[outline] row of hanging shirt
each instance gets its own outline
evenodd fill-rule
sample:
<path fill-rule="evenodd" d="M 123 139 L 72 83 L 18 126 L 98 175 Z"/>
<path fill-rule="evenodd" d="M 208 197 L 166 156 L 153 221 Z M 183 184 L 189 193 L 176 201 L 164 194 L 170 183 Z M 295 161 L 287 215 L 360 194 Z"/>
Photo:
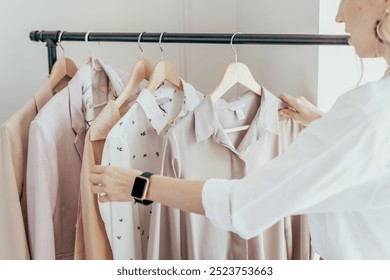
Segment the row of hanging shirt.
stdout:
<path fill-rule="evenodd" d="M 145 59 L 135 65 L 131 74 L 113 67 L 95 57 L 76 71 L 75 66 L 68 58 L 59 59 L 54 66 L 52 73 L 32 100 L 1 126 L 1 146 L 4 162 L 1 171 L 1 189 L 5 194 L 2 203 L 1 220 L 11 226 L 0 229 L 2 248 L 1 259 L 125 259 L 310 259 L 312 255 L 306 216 L 286 217 L 255 238 L 246 241 L 234 233 L 215 228 L 204 216 L 184 212 L 155 203 L 149 207 L 131 202 L 99 202 L 97 197 L 91 193 L 90 173 L 93 165 L 100 164 L 147 171 L 177 178 L 204 180 L 211 178 L 240 179 L 284 151 L 302 128 L 294 120 L 278 117 L 278 109 L 283 105 L 278 98 L 257 84 L 246 65 L 237 62 L 229 65 L 221 82 L 210 95 L 203 95 L 179 76 L 171 63 L 162 60 L 155 67 Z M 230 101 L 219 98 L 236 83 L 244 85 L 249 91 Z M 146 87 L 141 86 L 143 80 L 148 80 Z"/>

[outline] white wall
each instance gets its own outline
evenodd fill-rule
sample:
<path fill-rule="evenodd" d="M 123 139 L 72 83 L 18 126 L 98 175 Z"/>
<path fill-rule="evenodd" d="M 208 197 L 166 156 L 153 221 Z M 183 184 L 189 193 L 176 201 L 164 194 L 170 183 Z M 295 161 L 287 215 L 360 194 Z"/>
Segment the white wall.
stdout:
<path fill-rule="evenodd" d="M 28 37 L 31 30 L 59 30 L 84 32 L 93 29 L 97 31 L 138 32 L 231 32 L 239 31 L 249 33 L 318 33 L 319 0 L 296 0 L 292 1 L 280 0 L 165 0 L 119 0 L 107 1 L 85 0 L 80 1 L 74 0 L 61 1 L 57 0 L 0 0 L 0 123 L 4 121 L 28 99 L 32 96 L 48 72 L 46 48 L 43 43 L 31 42 Z M 317 100 L 318 59 L 318 47 L 267 46 L 245 46 L 237 46 L 240 60 L 248 65 L 259 82 L 275 93 L 285 92 L 295 95 L 304 95 L 313 101 Z M 209 93 L 218 82 L 226 66 L 233 61 L 234 57 L 229 45 L 202 45 L 164 44 L 165 58 L 171 60 L 180 74 L 202 92 Z M 91 43 L 95 54 L 114 65 L 130 71 L 140 54 L 136 43 Z M 62 42 L 67 54 L 80 66 L 86 61 L 88 54 L 85 44 L 81 42 Z M 146 57 L 152 61 L 158 61 L 160 57 L 158 44 L 143 44 Z"/>
<path fill-rule="evenodd" d="M 167 31 L 174 32 L 183 32 L 183 6 L 185 1 L 179 0 L 114 0 L 110 1 L 88 0 L 69 0 L 65 1 L 53 0 L 0 0 L 0 26 L 1 30 L 0 43 L 0 123 L 4 121 L 29 98 L 32 96 L 48 72 L 46 48 L 43 43 L 29 41 L 29 33 L 33 30 L 62 30 L 83 32 L 93 29 L 97 31 L 134 32 L 144 31 L 153 32 Z M 131 43 L 101 43 L 100 47 L 97 43 L 91 43 L 94 52 L 108 62 L 122 68 L 131 70 L 133 64 L 138 60 L 140 55 L 137 44 Z M 80 42 L 63 42 L 66 52 L 79 66 L 86 61 L 88 54 L 85 44 Z M 166 57 L 173 61 L 176 65 L 180 63 L 180 45 L 170 45 L 165 47 Z M 157 44 L 148 44 L 144 46 L 146 56 L 156 62 L 160 57 L 159 49 Z M 61 55 L 60 50 L 57 55 Z"/>
<path fill-rule="evenodd" d="M 245 33 L 318 33 L 318 20 L 319 2 L 311 0 L 295 0 L 293 4 L 284 0 L 243 0 L 239 1 L 231 0 L 221 0 L 215 1 L 199 0 L 197 1 L 188 1 L 188 12 L 186 28 L 187 32 L 222 32 L 233 33 L 237 31 Z M 318 47 L 269 46 L 263 45 L 235 45 L 238 55 L 238 60 L 248 65 L 257 81 L 276 94 L 287 92 L 292 95 L 303 95 L 312 100 L 316 100 L 318 73 Z M 207 93 L 211 92 L 221 77 L 224 70 L 228 64 L 234 61 L 234 54 L 229 45 L 187 45 L 186 49 L 188 67 L 187 71 L 189 80 Z M 302 7 L 313 12 L 304 17 L 296 16 L 302 14 Z M 300 72 L 296 72 L 296 65 L 299 65 Z M 223 6 L 223 13 L 220 12 Z"/>
<path fill-rule="evenodd" d="M 257 46 L 240 46 L 240 59 L 249 65 L 258 81 L 274 93 L 277 94 L 284 92 L 294 96 L 298 96 L 302 95 L 315 103 L 317 97 L 318 75 L 318 46 L 255 45 Z M 280 0 L 248 0 L 240 2 L 238 9 L 239 19 L 238 26 L 238 30 L 249 33 L 302 34 L 317 34 L 319 22 L 319 1 L 307 0 L 296 0 L 292 1 Z"/>
<path fill-rule="evenodd" d="M 363 78 L 360 84 L 379 79 L 383 74 L 386 68 L 385 60 L 379 59 L 363 59 L 363 72 L 361 68 L 361 63 L 355 52 L 353 47 L 349 46 L 321 46 L 319 52 L 319 71 L 318 94 L 318 106 L 325 111 L 329 110 L 339 96 L 343 93 L 357 86 L 361 76 L 363 73 Z M 336 23 L 335 18 L 338 10 L 339 0 L 328 0 L 324 1 L 320 1 L 320 34 L 345 34 L 344 29 L 344 24 Z"/>

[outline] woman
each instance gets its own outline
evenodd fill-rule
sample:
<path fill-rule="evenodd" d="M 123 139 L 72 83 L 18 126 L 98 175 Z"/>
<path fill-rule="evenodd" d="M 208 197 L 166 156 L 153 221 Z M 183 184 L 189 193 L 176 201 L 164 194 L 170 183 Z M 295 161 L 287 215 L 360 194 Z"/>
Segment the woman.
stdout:
<path fill-rule="evenodd" d="M 284 95 L 280 97 L 292 107 L 279 112 L 289 116 L 305 125 L 311 124 L 299 134 L 296 140 L 285 153 L 266 164 L 255 172 L 240 180 L 209 179 L 205 182 L 174 179 L 156 175 L 151 176 L 149 186 L 139 176 L 143 172 L 136 170 L 128 170 L 112 167 L 95 166 L 90 177 L 94 193 L 107 193 L 100 201 L 132 201 L 131 191 L 137 198 L 160 202 L 165 205 L 200 214 L 205 214 L 213 224 L 226 230 L 233 231 L 245 238 L 251 238 L 266 229 L 284 216 L 299 214 L 309 214 L 309 225 L 314 249 L 325 259 L 390 259 L 390 155 L 390 78 L 387 74 L 380 80 L 357 88 L 341 96 L 331 110 L 320 118 L 321 113 L 304 99 L 297 99 Z M 390 0 L 342 0 L 335 21 L 346 24 L 346 32 L 350 33 L 350 44 L 354 46 L 359 57 L 382 57 L 390 62 Z"/>

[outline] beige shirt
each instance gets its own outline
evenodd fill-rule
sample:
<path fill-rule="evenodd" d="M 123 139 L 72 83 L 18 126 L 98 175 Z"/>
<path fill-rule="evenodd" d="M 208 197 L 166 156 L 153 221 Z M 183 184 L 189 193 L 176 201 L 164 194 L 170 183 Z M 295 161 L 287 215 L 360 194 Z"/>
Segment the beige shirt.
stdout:
<path fill-rule="evenodd" d="M 233 231 L 245 238 L 253 237 L 284 216 L 295 214 L 307 214 L 313 249 L 325 259 L 342 260 L 355 260 L 359 259 L 376 260 L 390 260 L 390 243 L 389 239 L 390 227 L 390 109 L 390 76 L 387 75 L 381 79 L 355 88 L 340 96 L 329 112 L 303 130 L 294 142 L 283 154 L 268 162 L 244 178 L 237 180 L 211 179 L 205 182 L 202 192 L 202 202 L 207 216 L 214 225 L 229 231 Z"/>
<path fill-rule="evenodd" d="M 75 259 L 109 260 L 113 259 L 110 245 L 105 231 L 104 224 L 99 213 L 97 198 L 91 191 L 92 184 L 89 180 L 89 176 L 91 172 L 92 167 L 97 164 L 101 164 L 101 161 L 105 140 L 110 130 L 119 120 L 122 114 L 113 100 L 111 100 L 96 118 L 86 135 L 85 141 L 80 180 L 80 189 L 79 204 L 77 216 L 75 248 Z M 122 80 L 127 80 L 128 74 L 122 74 Z"/>
<path fill-rule="evenodd" d="M 86 129 L 93 119 L 91 111 L 97 115 L 109 99 L 115 98 L 108 81 L 112 72 L 104 70 L 109 67 L 98 59 L 95 70 L 88 64 L 81 67 L 67 87 L 55 95 L 40 112 L 31 124 L 30 133 L 27 172 L 27 181 L 28 223 L 31 254 L 33 259 L 74 259 L 75 230 L 80 182 L 81 161 L 83 153 Z"/>
<path fill-rule="evenodd" d="M 0 175 L 0 191 L 1 195 L 0 202 L 0 224 L 2 225 L 0 229 L 0 259 L 29 259 L 30 257 L 27 239 L 26 186 L 25 182 L 26 176 L 28 137 L 29 128 L 31 123 L 39 111 L 53 95 L 49 79 L 46 79 L 41 86 L 35 95 L 9 119 L 0 126 L 0 156 L 1 160 Z M 67 82 L 65 81 L 58 86 L 63 88 Z"/>
<path fill-rule="evenodd" d="M 300 125 L 288 119 L 279 119 L 278 115 L 279 99 L 267 91 L 264 91 L 261 100 L 257 95 L 250 93 L 245 94 L 235 101 L 228 102 L 221 99 L 212 105 L 210 98 L 206 98 L 195 110 L 170 130 L 166 137 L 162 175 L 185 179 L 204 180 L 211 178 L 223 178 L 227 179 L 242 178 L 277 155 L 283 153 L 284 149 L 290 144 L 301 129 Z M 253 238 L 246 240 L 232 232 L 225 231 L 214 226 L 206 217 L 194 214 L 182 212 L 156 203 L 154 206 L 151 225 L 149 258 L 156 259 L 292 259 L 294 255 L 309 255 L 309 252 L 299 252 L 302 248 L 309 251 L 310 240 L 305 234 L 302 240 L 302 231 L 307 232 L 306 219 L 288 217 L 280 220 L 267 230 Z M 251 123 L 249 129 L 242 132 L 226 134 L 223 129 Z M 295 249 L 296 240 L 300 241 Z M 296 221 L 299 228 L 295 228 Z"/>

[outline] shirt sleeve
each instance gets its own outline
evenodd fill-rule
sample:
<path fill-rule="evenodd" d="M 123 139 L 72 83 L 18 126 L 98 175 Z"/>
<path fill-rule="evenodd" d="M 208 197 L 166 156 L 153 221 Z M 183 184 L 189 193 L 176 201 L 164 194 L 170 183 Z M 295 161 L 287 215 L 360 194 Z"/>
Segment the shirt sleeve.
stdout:
<path fill-rule="evenodd" d="M 29 233 L 31 254 L 33 259 L 55 259 L 55 243 L 53 217 L 55 209 L 59 182 L 58 181 L 58 166 L 56 146 L 52 137 L 39 122 L 33 121 L 30 127 L 28 152 L 27 173 L 26 183 L 27 189 L 28 223 L 28 229 Z"/>
<path fill-rule="evenodd" d="M 227 180 L 211 179 L 205 182 L 202 194 L 203 205 L 207 217 L 217 226 L 227 230 L 232 231 L 247 239 L 259 234 L 280 219 L 288 215 L 346 211 L 376 208 L 390 206 L 390 192 L 382 190 L 381 178 L 386 177 L 384 161 L 380 149 L 382 139 L 374 124 L 363 110 L 347 98 L 338 101 L 330 112 L 312 124 L 300 133 L 293 144 L 288 148 L 284 154 L 273 159 L 245 178 L 238 180 Z"/>
<path fill-rule="evenodd" d="M 17 187 L 22 184 L 17 182 L 22 180 L 23 176 L 23 147 L 19 138 L 15 136 L 6 124 L 0 127 L 0 160 L 1 164 L 0 173 L 0 188 L 1 192 L 0 205 L 0 224 L 3 225 L 0 230 L 0 259 L 30 259 L 28 249 L 26 234 L 21 207 L 20 198 L 23 190 Z"/>

